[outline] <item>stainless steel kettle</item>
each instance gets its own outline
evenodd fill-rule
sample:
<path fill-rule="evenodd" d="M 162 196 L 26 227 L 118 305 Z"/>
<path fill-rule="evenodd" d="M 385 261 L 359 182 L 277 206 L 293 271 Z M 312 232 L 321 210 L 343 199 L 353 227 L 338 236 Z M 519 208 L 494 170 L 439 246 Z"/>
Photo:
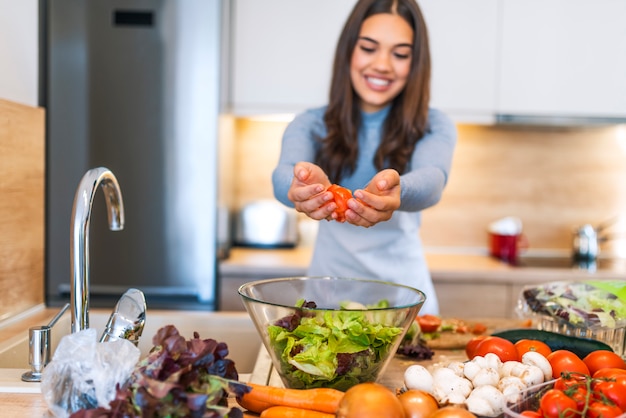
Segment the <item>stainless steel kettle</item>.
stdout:
<path fill-rule="evenodd" d="M 573 258 L 576 260 L 595 260 L 599 253 L 598 231 L 591 224 L 585 224 L 574 229 L 573 240 Z"/>
<path fill-rule="evenodd" d="M 586 224 L 576 227 L 573 234 L 573 258 L 577 261 L 593 261 L 598 257 L 600 250 L 600 243 L 608 240 L 609 236 L 605 235 L 601 236 L 601 234 L 606 228 L 614 223 L 616 219 L 610 219 L 612 220 L 606 221 L 595 227 L 590 224 Z"/>

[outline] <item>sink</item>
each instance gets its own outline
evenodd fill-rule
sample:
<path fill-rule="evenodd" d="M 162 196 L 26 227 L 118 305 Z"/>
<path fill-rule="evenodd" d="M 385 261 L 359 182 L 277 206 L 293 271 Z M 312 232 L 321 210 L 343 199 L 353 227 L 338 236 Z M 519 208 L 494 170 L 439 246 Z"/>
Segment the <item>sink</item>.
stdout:
<path fill-rule="evenodd" d="M 153 346 L 152 338 L 160 328 L 166 325 L 174 325 L 185 339 L 192 338 L 194 330 L 199 333 L 200 339 L 212 338 L 228 345 L 230 358 L 234 361 L 239 374 L 252 374 L 261 344 L 261 340 L 251 320 L 246 312 L 224 312 L 147 310 L 146 323 L 138 346 L 141 352 L 141 357 L 145 356 Z M 40 393 L 40 384 L 21 382 L 21 374 L 31 369 L 28 363 L 28 328 L 22 334 L 0 344 L 0 392 L 25 393 Z M 62 337 L 70 332 L 70 313 L 68 310 L 52 329 L 52 354 Z M 111 313 L 110 310 L 93 309 L 90 313 L 90 327 L 98 329 L 98 336 L 101 334 Z"/>

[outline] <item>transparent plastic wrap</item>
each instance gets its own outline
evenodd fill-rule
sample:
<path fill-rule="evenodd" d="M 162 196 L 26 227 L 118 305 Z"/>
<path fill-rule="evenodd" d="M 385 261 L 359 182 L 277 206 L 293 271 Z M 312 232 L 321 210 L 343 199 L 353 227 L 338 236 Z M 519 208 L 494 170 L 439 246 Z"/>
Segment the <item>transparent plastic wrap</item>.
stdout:
<path fill-rule="evenodd" d="M 533 319 L 537 324 L 538 328 L 567 335 L 593 339 L 601 341 L 611 346 L 614 351 L 624 356 L 624 344 L 626 336 L 626 281 L 556 281 L 538 285 L 527 286 L 522 289 L 518 302 L 517 310 L 520 316 Z"/>
<path fill-rule="evenodd" d="M 48 407 L 53 415 L 57 417 L 68 417 L 71 413 L 81 409 L 94 408 L 98 406 L 107 407 L 110 401 L 114 399 L 117 385 L 122 385 L 127 381 L 139 359 L 140 353 L 139 349 L 130 342 L 124 339 L 101 343 L 97 341 L 96 329 L 87 329 L 76 333 L 70 334 L 62 338 L 56 350 L 52 360 L 43 371 L 41 385 L 42 393 Z"/>

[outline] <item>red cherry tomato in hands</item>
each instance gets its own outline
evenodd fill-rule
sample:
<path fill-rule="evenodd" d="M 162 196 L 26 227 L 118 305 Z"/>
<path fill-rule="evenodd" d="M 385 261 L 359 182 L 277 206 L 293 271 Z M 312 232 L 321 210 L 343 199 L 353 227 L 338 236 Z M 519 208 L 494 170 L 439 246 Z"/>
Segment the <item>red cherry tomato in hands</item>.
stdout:
<path fill-rule="evenodd" d="M 338 208 L 333 212 L 337 215 L 336 220 L 340 222 L 345 222 L 345 213 L 348 208 L 347 201 L 354 196 L 352 196 L 352 192 L 348 189 L 343 187 L 336 184 L 332 184 L 334 185 L 329 186 L 327 190 L 333 193 L 334 201 Z"/>

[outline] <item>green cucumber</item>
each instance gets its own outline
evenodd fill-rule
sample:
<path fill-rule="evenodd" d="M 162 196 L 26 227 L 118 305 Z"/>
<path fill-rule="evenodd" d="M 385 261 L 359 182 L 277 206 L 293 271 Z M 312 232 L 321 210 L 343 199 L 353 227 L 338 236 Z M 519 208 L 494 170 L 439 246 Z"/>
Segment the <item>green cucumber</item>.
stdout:
<path fill-rule="evenodd" d="M 547 344 L 552 351 L 564 349 L 572 352 L 582 359 L 590 353 L 599 350 L 615 351 L 607 344 L 597 340 L 565 335 L 543 330 L 529 329 L 513 329 L 509 330 L 499 331 L 492 334 L 494 336 L 500 337 L 515 343 L 520 340 L 525 339 L 532 339 L 541 341 Z"/>

